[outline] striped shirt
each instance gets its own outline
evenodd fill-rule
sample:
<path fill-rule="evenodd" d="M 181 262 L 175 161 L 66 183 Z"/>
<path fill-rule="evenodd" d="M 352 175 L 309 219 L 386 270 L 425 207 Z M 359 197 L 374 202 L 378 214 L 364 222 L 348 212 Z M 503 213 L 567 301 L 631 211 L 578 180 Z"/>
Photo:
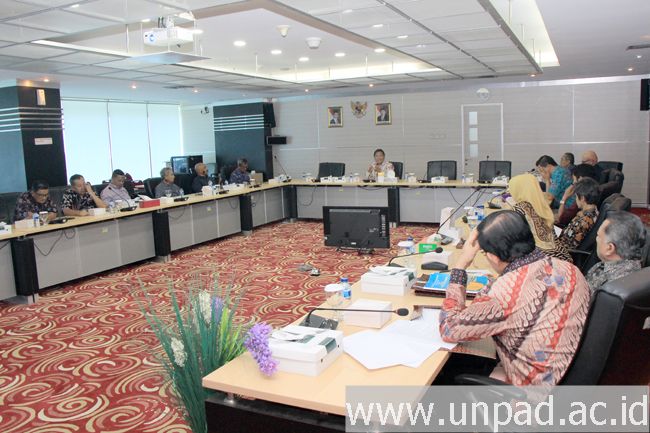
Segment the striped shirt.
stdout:
<path fill-rule="evenodd" d="M 494 339 L 501 363 L 504 368 L 507 382 L 517 386 L 532 385 L 553 385 L 558 383 L 568 368 L 577 349 L 588 310 L 591 292 L 585 278 L 573 264 L 547 256 L 537 249 L 530 254 L 510 263 L 501 276 L 485 289 L 469 306 L 465 306 L 465 288 L 468 276 L 464 270 L 453 269 L 440 317 L 440 331 L 444 340 L 450 342 L 470 341 L 490 337 Z"/>

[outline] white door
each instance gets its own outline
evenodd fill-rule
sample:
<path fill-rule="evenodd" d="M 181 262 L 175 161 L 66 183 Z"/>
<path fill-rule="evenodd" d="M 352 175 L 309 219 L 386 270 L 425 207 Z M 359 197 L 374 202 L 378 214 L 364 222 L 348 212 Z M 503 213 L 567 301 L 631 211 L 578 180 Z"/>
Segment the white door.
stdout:
<path fill-rule="evenodd" d="M 499 103 L 491 103 L 489 104 L 465 104 L 461 106 L 462 126 L 462 159 L 465 167 L 459 167 L 459 180 L 463 173 L 474 175 L 474 180 L 478 179 L 479 161 L 486 160 L 503 160 L 503 105 Z"/>

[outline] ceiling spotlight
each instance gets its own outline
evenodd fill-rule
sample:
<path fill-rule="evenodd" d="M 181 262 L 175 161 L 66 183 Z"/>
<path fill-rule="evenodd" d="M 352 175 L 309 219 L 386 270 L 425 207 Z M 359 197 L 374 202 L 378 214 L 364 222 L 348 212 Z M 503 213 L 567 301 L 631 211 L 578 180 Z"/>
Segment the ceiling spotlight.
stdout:
<path fill-rule="evenodd" d="M 203 34 L 204 31 L 202 29 L 194 28 L 196 29 L 192 29 L 192 33 L 195 34 Z"/>
<path fill-rule="evenodd" d="M 384 26 L 384 24 L 378 23 L 380 24 L 375 24 L 371 26 L 374 28 L 380 28 Z"/>
<path fill-rule="evenodd" d="M 307 62 L 309 61 L 309 57 L 303 56 L 304 57 L 300 57 L 298 60 L 301 62 Z"/>
<path fill-rule="evenodd" d="M 242 40 L 237 40 L 233 42 L 233 45 L 237 47 L 242 47 L 246 46 L 246 42 Z"/>
<path fill-rule="evenodd" d="M 319 37 L 307 37 L 306 40 L 307 44 L 310 49 L 318 49 L 321 43 L 321 38 Z"/>
<path fill-rule="evenodd" d="M 375 84 L 371 83 L 367 85 L 371 88 L 375 86 L 373 85 Z"/>
<path fill-rule="evenodd" d="M 142 19 L 141 22 L 143 23 L 147 23 L 151 22 L 151 19 L 149 18 L 144 18 L 146 19 Z"/>
<path fill-rule="evenodd" d="M 193 89 L 193 93 L 197 93 L 200 91 L 197 89 Z"/>
<path fill-rule="evenodd" d="M 283 38 L 286 37 L 291 26 L 289 25 L 278 25 L 276 28 L 280 33 Z"/>
<path fill-rule="evenodd" d="M 346 54 L 343 52 L 337 52 L 336 54 L 335 52 L 335 57 L 345 57 Z"/>
<path fill-rule="evenodd" d="M 638 54 L 640 55 L 636 55 L 637 60 L 638 59 L 641 59 L 642 57 L 642 55 Z"/>
<path fill-rule="evenodd" d="M 410 36 L 406 35 L 401 35 L 397 36 L 397 39 L 406 39 Z"/>
<path fill-rule="evenodd" d="M 353 10 L 351 9 L 345 9 L 347 10 L 343 10 L 342 13 L 344 14 L 348 14 L 353 12 Z"/>
<path fill-rule="evenodd" d="M 273 55 L 278 55 L 282 54 L 282 51 L 279 49 L 274 49 L 269 52 Z"/>
<path fill-rule="evenodd" d="M 529 75 L 531 78 L 537 77 L 535 76 L 537 75 L 533 73 Z"/>
<path fill-rule="evenodd" d="M 71 9 L 75 9 L 80 7 L 80 4 L 74 4 L 70 6 Z"/>
<path fill-rule="evenodd" d="M 374 49 L 374 52 L 380 54 L 380 53 L 384 53 L 386 51 L 385 48 L 378 48 Z"/>
<path fill-rule="evenodd" d="M 137 88 L 136 84 L 132 84 L 130 87 L 132 88 L 130 89 L 137 89 Z"/>
<path fill-rule="evenodd" d="M 43 82 L 47 82 L 46 83 L 50 81 L 49 78 L 45 77 L 43 80 Z"/>
<path fill-rule="evenodd" d="M 418 48 L 424 48 L 427 46 L 424 44 L 419 44 L 415 47 Z"/>
<path fill-rule="evenodd" d="M 307 94 L 309 91 L 309 89 L 304 89 L 304 90 Z"/>
<path fill-rule="evenodd" d="M 628 66 L 627 71 L 630 72 L 634 71 L 634 68 L 633 67 L 629 67 Z"/>

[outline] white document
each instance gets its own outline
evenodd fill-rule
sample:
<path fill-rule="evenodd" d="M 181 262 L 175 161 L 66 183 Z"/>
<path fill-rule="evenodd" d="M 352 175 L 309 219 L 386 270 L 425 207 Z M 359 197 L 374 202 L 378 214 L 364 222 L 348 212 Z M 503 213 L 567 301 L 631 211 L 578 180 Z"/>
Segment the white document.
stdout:
<path fill-rule="evenodd" d="M 555 235 L 559 237 L 562 231 L 562 229 L 560 227 L 556 226 L 554 226 L 554 229 Z"/>

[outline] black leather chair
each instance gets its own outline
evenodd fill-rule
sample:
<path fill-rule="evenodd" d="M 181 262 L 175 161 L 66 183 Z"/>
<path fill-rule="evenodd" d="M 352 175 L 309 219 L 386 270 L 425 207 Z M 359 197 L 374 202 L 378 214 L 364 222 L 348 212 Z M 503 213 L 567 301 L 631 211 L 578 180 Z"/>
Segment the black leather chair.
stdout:
<path fill-rule="evenodd" d="M 507 176 L 509 179 L 511 176 L 511 161 L 484 160 L 479 162 L 479 173 L 478 182 L 491 182 L 495 177 L 500 176 Z"/>
<path fill-rule="evenodd" d="M 225 181 L 229 182 L 230 181 L 230 177 L 231 173 L 238 167 L 235 165 L 231 164 L 229 165 L 223 165 L 219 171 L 219 175 L 220 175 L 222 180 Z"/>
<path fill-rule="evenodd" d="M 18 198 L 23 192 L 9 192 L 7 193 L 0 193 L 0 222 L 13 223 L 15 206 Z"/>
<path fill-rule="evenodd" d="M 650 266 L 650 228 L 646 227 L 646 242 L 644 246 L 641 258 L 641 263 L 643 268 Z"/>
<path fill-rule="evenodd" d="M 318 177 L 319 181 L 322 177 L 326 177 L 330 176 L 339 177 L 344 176 L 345 172 L 345 163 L 331 162 L 323 162 L 319 163 L 319 167 L 317 179 Z"/>
<path fill-rule="evenodd" d="M 629 211 L 631 207 L 631 200 L 620 194 L 614 194 L 609 197 L 600 205 L 598 218 L 592 228 L 575 250 L 571 250 L 571 254 L 575 265 L 585 274 L 591 267 L 599 261 L 596 251 L 596 238 L 598 230 L 606 218 L 609 211 Z"/>
<path fill-rule="evenodd" d="M 596 164 L 604 171 L 610 169 L 614 169 L 619 171 L 622 172 L 623 168 L 623 164 L 622 162 L 612 161 L 600 161 Z"/>
<path fill-rule="evenodd" d="M 455 160 L 437 160 L 435 161 L 427 161 L 427 172 L 426 179 L 427 181 L 434 177 L 444 176 L 451 180 L 457 180 L 457 164 Z"/>
<path fill-rule="evenodd" d="M 650 332 L 646 327 L 646 322 L 650 314 L 650 268 L 644 268 L 625 277 L 607 283 L 593 293 L 588 314 L 579 345 L 573 360 L 560 382 L 561 385 L 636 385 L 647 386 L 650 380 Z M 503 382 L 486 377 L 473 375 L 458 375 L 455 381 L 461 385 L 504 385 Z"/>
<path fill-rule="evenodd" d="M 403 175 L 403 162 L 390 161 L 394 168 L 396 178 L 398 179 L 402 179 Z"/>
<path fill-rule="evenodd" d="M 624 174 L 620 171 L 616 169 L 608 169 L 603 172 L 602 177 L 603 182 L 599 185 L 600 195 L 600 203 L 613 194 L 617 193 L 621 193 L 624 181 Z"/>
<path fill-rule="evenodd" d="M 182 189 L 185 194 L 189 194 L 192 193 L 192 182 L 195 176 L 194 174 L 184 173 L 179 173 L 175 175 L 174 183 Z"/>
<path fill-rule="evenodd" d="M 155 188 L 161 183 L 162 179 L 159 177 L 155 177 L 153 178 L 149 178 L 144 180 L 143 182 L 145 190 L 145 194 L 151 198 L 155 198 Z"/>

